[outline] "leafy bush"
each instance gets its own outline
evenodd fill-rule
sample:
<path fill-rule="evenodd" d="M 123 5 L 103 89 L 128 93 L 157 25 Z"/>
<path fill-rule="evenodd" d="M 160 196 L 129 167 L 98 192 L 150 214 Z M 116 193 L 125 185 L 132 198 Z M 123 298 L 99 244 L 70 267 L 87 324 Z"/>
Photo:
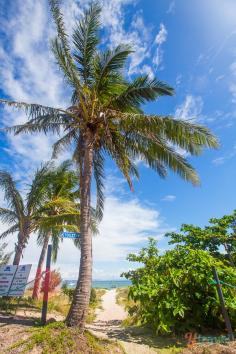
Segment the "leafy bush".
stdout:
<path fill-rule="evenodd" d="M 50 272 L 49 290 L 49 292 L 51 292 L 55 290 L 61 283 L 62 279 L 59 271 L 54 270 Z M 45 282 L 45 278 L 42 282 L 41 291 L 42 293 L 44 290 Z"/>
<path fill-rule="evenodd" d="M 91 303 L 96 303 L 97 302 L 97 298 L 96 291 L 94 288 L 91 288 L 90 297 L 90 303 L 93 304 Z"/>
<path fill-rule="evenodd" d="M 62 286 L 62 290 L 63 294 L 69 297 L 70 303 L 73 299 L 74 291 L 76 289 L 72 288 L 68 288 L 67 284 L 65 282 Z M 97 297 L 96 290 L 93 288 L 91 288 L 90 299 L 90 304 L 95 304 L 97 301 Z"/>
<path fill-rule="evenodd" d="M 69 297 L 69 301 L 72 302 L 74 293 L 74 290 L 76 289 L 72 288 L 68 288 L 67 284 L 65 283 L 63 284 L 61 289 L 63 294 Z"/>
<path fill-rule="evenodd" d="M 176 332 L 189 329 L 210 328 L 223 328 L 225 327 L 221 313 L 216 287 L 212 284 L 212 266 L 216 267 L 218 271 L 220 279 L 227 283 L 236 284 L 236 271 L 231 267 L 225 265 L 220 261 L 211 256 L 208 252 L 200 250 L 195 250 L 179 246 L 176 249 L 167 251 L 164 255 L 159 256 L 156 242 L 151 238 L 148 247 L 142 249 L 138 255 L 132 254 L 128 256 L 128 261 L 144 263 L 142 267 L 137 269 L 123 274 L 126 278 L 131 280 L 132 286 L 130 287 L 129 296 L 136 302 L 135 309 L 130 308 L 130 311 L 139 323 L 151 325 L 157 331 L 162 333 L 172 331 Z M 236 325 L 236 293 L 235 289 L 223 285 L 223 291 L 225 298 L 228 311 L 233 325 Z"/>

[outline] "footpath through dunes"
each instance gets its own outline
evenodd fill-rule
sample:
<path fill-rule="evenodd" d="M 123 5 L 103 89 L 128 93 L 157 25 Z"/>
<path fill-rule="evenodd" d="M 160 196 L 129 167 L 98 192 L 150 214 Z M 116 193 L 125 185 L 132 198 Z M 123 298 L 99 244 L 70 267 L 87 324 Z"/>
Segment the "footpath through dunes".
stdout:
<path fill-rule="evenodd" d="M 127 354 L 155 354 L 158 352 L 154 349 L 150 348 L 148 344 L 143 344 L 143 340 L 142 336 L 136 334 L 132 331 L 121 326 L 123 320 L 127 317 L 127 313 L 124 308 L 116 303 L 116 289 L 106 291 L 102 298 L 102 308 L 96 309 L 96 318 L 94 322 L 86 327 L 93 333 L 93 334 L 100 338 L 114 340 L 118 340 L 124 349 Z"/>

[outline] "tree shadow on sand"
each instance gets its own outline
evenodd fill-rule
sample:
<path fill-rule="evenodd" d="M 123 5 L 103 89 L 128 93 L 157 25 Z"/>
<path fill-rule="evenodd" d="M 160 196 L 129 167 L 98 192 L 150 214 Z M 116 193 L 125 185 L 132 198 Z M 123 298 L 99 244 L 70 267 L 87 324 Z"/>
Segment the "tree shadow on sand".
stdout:
<path fill-rule="evenodd" d="M 94 334 L 101 335 L 101 334 L 108 337 L 108 339 L 114 339 L 122 341 L 135 343 L 138 344 L 147 345 L 154 348 L 166 348 L 175 346 L 176 348 L 186 346 L 185 339 L 181 338 L 166 336 L 158 336 L 153 333 L 149 329 L 142 327 L 138 327 L 134 326 L 130 327 L 122 327 L 122 321 L 114 320 L 110 321 L 100 321 L 96 322 L 88 329 L 92 330 Z"/>
<path fill-rule="evenodd" d="M 16 315 L 8 314 L 0 312 L 0 328 L 3 327 L 10 325 L 15 325 L 30 326 L 28 327 L 35 325 L 35 323 L 38 319 L 39 318 L 29 316 L 21 315 Z"/>

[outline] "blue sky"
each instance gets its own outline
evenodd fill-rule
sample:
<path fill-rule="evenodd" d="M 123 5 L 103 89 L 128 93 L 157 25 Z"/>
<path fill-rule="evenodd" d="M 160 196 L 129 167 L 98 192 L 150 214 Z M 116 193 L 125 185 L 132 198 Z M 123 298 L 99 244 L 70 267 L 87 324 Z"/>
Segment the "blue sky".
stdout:
<path fill-rule="evenodd" d="M 121 272 L 129 268 L 125 259 L 128 252 L 135 251 L 145 244 L 149 235 L 159 239 L 159 246 L 163 251 L 167 246 L 167 241 L 162 237 L 166 231 L 178 229 L 182 223 L 192 223 L 204 226 L 210 217 L 219 217 L 235 209 L 236 151 L 236 4 L 235 0 L 221 0 L 217 1 L 211 0 L 161 0 L 157 1 L 149 0 L 104 0 L 102 15 L 103 23 L 103 43 L 112 47 L 119 43 L 130 42 L 136 51 L 133 55 L 127 68 L 127 75 L 132 77 L 140 73 L 147 73 L 167 82 L 176 89 L 176 97 L 162 99 L 145 107 L 146 113 L 163 114 L 171 114 L 181 119 L 193 119 L 197 122 L 206 125 L 219 137 L 221 145 L 217 151 L 205 151 L 201 157 L 188 159 L 199 172 L 201 179 L 201 186 L 197 188 L 187 184 L 171 173 L 166 180 L 162 180 L 140 162 L 141 180 L 135 183 L 135 192 L 131 193 L 115 167 L 109 160 L 107 164 L 107 199 L 104 218 L 100 228 L 100 235 L 94 240 L 94 279 L 117 278 Z M 46 0 L 31 0 L 8 2 L 3 0 L 0 12 L 1 27 L 0 32 L 0 93 L 2 97 L 55 106 L 66 106 L 69 97 L 69 93 L 49 51 L 49 40 L 54 36 L 54 28 L 51 21 Z M 46 137 L 42 135 L 13 137 L 0 134 L 1 148 L 0 168 L 11 170 L 22 189 L 40 162 L 50 158 L 51 147 L 54 137 Z M 64 277 L 75 278 L 77 274 L 79 255 L 72 245 L 69 239 L 63 242 L 56 267 L 60 269 Z M 80 16 L 81 10 L 89 1 L 68 0 L 62 3 L 69 34 L 73 26 L 72 18 Z M 8 110 L 0 110 L 1 127 L 25 120 L 24 113 Z M 36 264 L 39 250 L 35 245 L 34 235 L 24 257 L 24 261 Z M 9 249 L 13 248 L 14 240 L 9 242 Z M 68 153 L 60 159 L 68 157 Z"/>

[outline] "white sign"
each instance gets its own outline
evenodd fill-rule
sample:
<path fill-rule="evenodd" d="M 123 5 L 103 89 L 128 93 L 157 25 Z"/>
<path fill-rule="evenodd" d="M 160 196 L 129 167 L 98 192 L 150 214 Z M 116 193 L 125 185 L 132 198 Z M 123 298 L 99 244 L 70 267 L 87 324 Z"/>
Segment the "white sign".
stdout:
<path fill-rule="evenodd" d="M 31 268 L 31 265 L 29 264 L 27 265 L 19 265 L 16 272 L 11 286 L 9 292 L 9 296 L 21 296 L 24 294 L 25 288 L 27 283 Z"/>
<path fill-rule="evenodd" d="M 15 266 L 11 265 L 1 266 L 0 269 L 0 296 L 22 296 L 24 293 L 27 283 L 31 267 L 30 263 L 29 265 L 23 265 Z"/>
<path fill-rule="evenodd" d="M 0 266 L 0 296 L 7 296 L 13 280 L 17 267 L 16 265 L 3 265 L 5 266 Z"/>

